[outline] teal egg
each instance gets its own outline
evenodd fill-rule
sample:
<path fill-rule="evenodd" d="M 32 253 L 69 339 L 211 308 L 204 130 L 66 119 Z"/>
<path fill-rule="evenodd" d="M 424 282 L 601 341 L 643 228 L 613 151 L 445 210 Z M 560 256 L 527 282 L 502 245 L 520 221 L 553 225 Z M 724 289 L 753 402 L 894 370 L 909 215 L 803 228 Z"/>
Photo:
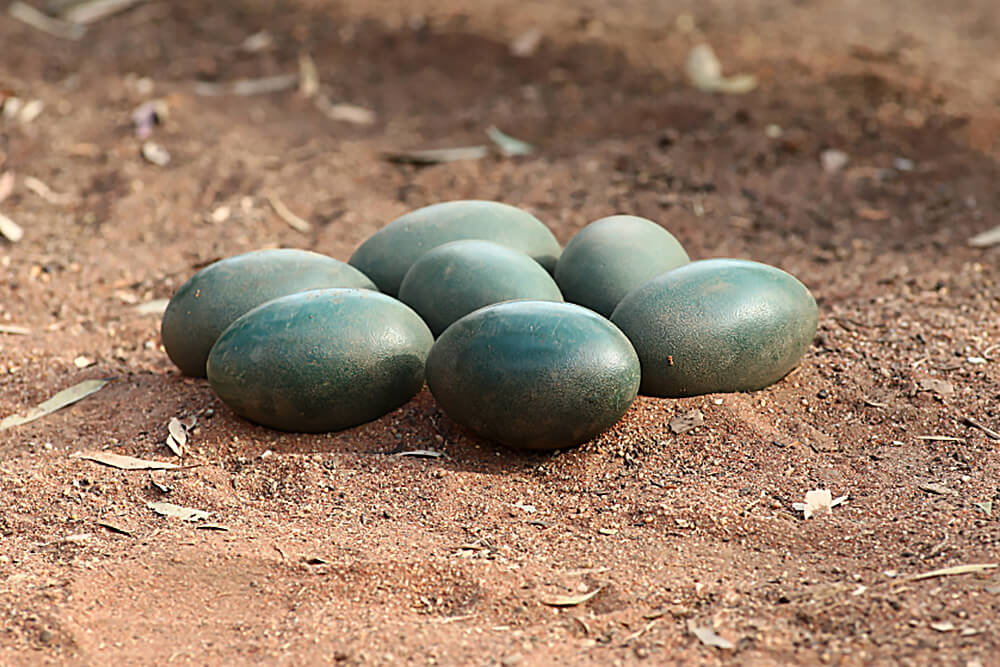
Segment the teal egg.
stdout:
<path fill-rule="evenodd" d="M 354 267 L 322 254 L 298 249 L 267 249 L 242 254 L 218 261 L 200 270 L 179 288 L 170 301 L 161 321 L 161 338 L 168 356 L 186 376 L 205 377 L 205 366 L 210 350 L 220 334 L 238 317 L 255 307 L 275 298 L 311 289 L 334 287 L 376 289 L 374 283 Z"/>
<path fill-rule="evenodd" d="M 428 357 L 426 370 L 428 386 L 440 407 L 451 419 L 488 439 L 524 450 L 551 450 L 573 446 L 592 439 L 620 420 L 634 400 L 640 381 L 640 362 L 627 338 L 611 322 L 589 310 L 573 304 L 539 301 L 510 301 L 479 309 L 453 323 L 436 341 Z"/>
<path fill-rule="evenodd" d="M 643 365 L 641 393 L 655 396 L 679 397 L 721 392 L 751 391 L 763 388 L 781 379 L 797 365 L 814 338 L 818 321 L 817 304 L 807 288 L 793 276 L 777 268 L 756 262 L 732 259 L 713 259 L 694 262 L 663 274 L 633 290 L 619 304 L 610 318 L 631 340 Z"/>
<path fill-rule="evenodd" d="M 530 299 L 562 302 L 563 298 L 553 278 L 543 267 L 526 254 L 489 241 L 466 240 L 447 243 L 430 250 L 414 262 L 404 278 L 399 291 L 399 299 L 414 309 L 426 322 L 434 335 L 438 336 L 453 322 L 479 308 L 508 300 Z"/>
<path fill-rule="evenodd" d="M 299 293 L 272 300 L 242 315 L 219 336 L 207 360 L 207 375 L 212 387 L 225 404 L 244 418 L 275 429 L 300 432 L 328 432 L 352 427 L 378 418 L 408 401 L 424 385 L 424 364 L 434 338 L 418 315 L 399 301 L 378 292 L 355 289 L 323 289 Z"/>
<path fill-rule="evenodd" d="M 398 218 L 376 232 L 361 245 L 349 259 L 349 263 L 370 277 L 381 291 L 394 296 L 398 294 L 401 283 L 412 264 L 426 252 L 447 242 L 471 239 L 492 241 L 525 253 L 551 272 L 554 268 L 561 248 L 549 229 L 530 213 L 512 206 L 492 201 L 460 200 L 435 204 L 412 211 Z"/>
<path fill-rule="evenodd" d="M 579 231 L 566 246 L 556 266 L 554 276 L 566 300 L 589 308 L 607 317 L 628 292 L 660 274 L 690 262 L 687 252 L 672 234 L 656 223 L 644 218 L 628 215 L 616 215 L 594 221 Z"/>

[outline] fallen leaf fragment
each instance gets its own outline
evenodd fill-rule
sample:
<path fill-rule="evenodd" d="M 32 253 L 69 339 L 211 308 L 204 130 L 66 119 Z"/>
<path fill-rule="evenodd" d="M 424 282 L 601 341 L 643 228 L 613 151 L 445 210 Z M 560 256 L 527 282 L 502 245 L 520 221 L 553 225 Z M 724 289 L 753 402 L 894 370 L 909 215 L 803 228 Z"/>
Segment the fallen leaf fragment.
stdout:
<path fill-rule="evenodd" d="M 1000 226 L 998 226 L 980 233 L 972 237 L 966 242 L 973 247 L 983 248 L 990 247 L 994 245 L 1000 244 Z"/>
<path fill-rule="evenodd" d="M 71 454 L 69 458 L 79 458 L 122 470 L 162 470 L 175 469 L 180 467 L 174 463 L 148 460 L 102 451 L 94 451 L 90 452 L 78 452 Z"/>
<path fill-rule="evenodd" d="M 306 52 L 302 52 L 299 56 L 299 91 L 302 96 L 308 99 L 316 95 L 319 89 L 319 77 L 316 65 L 311 55 Z"/>
<path fill-rule="evenodd" d="M 526 58 L 535 54 L 542 41 L 544 34 L 542 31 L 536 28 L 531 28 L 515 37 L 509 44 L 510 53 L 515 56 L 521 58 Z"/>
<path fill-rule="evenodd" d="M 949 382 L 934 378 L 923 378 L 918 383 L 919 389 L 932 392 L 941 396 L 948 396 L 954 393 L 954 386 Z"/>
<path fill-rule="evenodd" d="M 55 192 L 45 183 L 39 179 L 31 176 L 26 176 L 23 180 L 24 185 L 33 192 L 50 204 L 61 205 L 71 204 L 75 199 L 73 195 Z"/>
<path fill-rule="evenodd" d="M 110 382 L 113 378 L 86 380 L 59 392 L 47 400 L 35 407 L 30 409 L 22 415 L 12 415 L 0 420 L 0 431 L 31 422 L 79 401 L 98 391 Z"/>
<path fill-rule="evenodd" d="M 109 522 L 101 521 L 97 521 L 96 524 L 97 525 L 115 533 L 127 536 L 132 536 L 131 531 Z"/>
<path fill-rule="evenodd" d="M 603 590 L 604 586 L 600 586 L 591 591 L 577 596 L 565 596 L 546 599 L 541 600 L 542 604 L 555 607 L 568 607 L 577 606 L 585 603 L 592 599 Z"/>
<path fill-rule="evenodd" d="M 53 18 L 29 5 L 17 0 L 9 5 L 8 12 L 10 16 L 32 27 L 55 37 L 76 41 L 81 39 L 86 32 L 86 27 L 78 24 Z"/>
<path fill-rule="evenodd" d="M 730 650 L 735 648 L 735 644 L 717 634 L 714 630 L 697 625 L 693 620 L 689 620 L 687 626 L 689 632 L 699 639 L 704 645 L 716 648 Z"/>
<path fill-rule="evenodd" d="M 992 516 L 993 506 L 993 500 L 988 500 L 983 502 L 976 502 L 975 506 L 980 509 L 988 516 Z"/>
<path fill-rule="evenodd" d="M 332 103 L 327 96 L 323 94 L 319 94 L 315 98 L 314 102 L 317 108 L 326 116 L 331 120 L 349 123 L 359 125 L 373 125 L 376 121 L 376 113 L 370 110 L 356 105 L 344 103 Z"/>
<path fill-rule="evenodd" d="M 197 529 L 224 532 L 228 532 L 231 530 L 229 528 L 223 525 L 219 524 L 202 524 L 198 526 L 197 525 Z"/>
<path fill-rule="evenodd" d="M 146 0 L 84 0 L 72 4 L 59 14 L 62 19 L 75 24 L 90 24 L 144 2 Z"/>
<path fill-rule="evenodd" d="M 305 233 L 309 232 L 312 227 L 309 222 L 301 218 L 291 211 L 276 195 L 269 194 L 265 196 L 277 215 L 292 228 L 300 232 Z"/>
<path fill-rule="evenodd" d="M 986 564 L 973 564 L 948 567 L 910 576 L 906 578 L 909 581 L 918 581 L 933 578 L 958 575 L 981 572 L 987 570 L 997 568 L 1000 564 L 996 563 L 990 563 Z"/>
<path fill-rule="evenodd" d="M 23 237 L 24 233 L 22 228 L 10 218 L 1 213 L 0 214 L 0 234 L 13 243 L 20 241 Z"/>
<path fill-rule="evenodd" d="M 0 174 L 0 202 L 4 201 L 13 192 L 15 184 L 15 176 L 13 171 L 8 170 Z M 0 105 L 2 105 L 3 100 L 0 98 Z"/>
<path fill-rule="evenodd" d="M 168 423 L 168 434 L 166 440 L 166 444 L 176 456 L 183 457 L 184 453 L 184 449 L 187 443 L 187 431 L 184 425 L 176 417 L 172 417 Z"/>
<path fill-rule="evenodd" d="M 489 155 L 489 148 L 484 145 L 462 147 L 396 152 L 384 152 L 382 157 L 391 162 L 424 166 L 458 161 L 483 159 Z"/>
<path fill-rule="evenodd" d="M 170 153 L 161 145 L 151 141 L 145 141 L 141 147 L 141 154 L 144 159 L 157 166 L 164 167 L 168 165 L 171 159 Z"/>
<path fill-rule="evenodd" d="M 694 409 L 675 417 L 669 422 L 669 427 L 672 432 L 676 434 L 683 434 L 703 424 L 704 424 L 704 415 L 699 409 Z"/>
<path fill-rule="evenodd" d="M 686 65 L 687 74 L 692 84 L 700 90 L 707 92 L 720 92 L 730 94 L 743 94 L 751 91 L 757 87 L 757 80 L 755 76 L 746 74 L 729 77 L 723 76 L 721 63 L 710 45 L 702 43 L 695 46 L 689 53 Z"/>
<path fill-rule="evenodd" d="M 501 154 L 508 157 L 529 155 L 535 152 L 535 147 L 528 143 L 510 136 L 500 130 L 493 125 L 486 130 L 488 136 L 496 145 Z"/>
<path fill-rule="evenodd" d="M 918 485 L 918 489 L 930 493 L 938 495 L 958 495 L 958 492 L 941 484 L 935 483 L 923 483 Z"/>
<path fill-rule="evenodd" d="M 148 502 L 147 507 L 156 513 L 164 516 L 176 518 L 186 521 L 197 521 L 207 519 L 211 513 L 202 510 L 180 506 L 172 503 L 164 502 Z"/>
<path fill-rule="evenodd" d="M 443 452 L 431 450 L 415 450 L 401 451 L 396 453 L 397 456 L 405 457 L 428 458 L 440 458 L 444 456 Z"/>
<path fill-rule="evenodd" d="M 155 299 L 139 305 L 135 306 L 134 310 L 141 314 L 149 314 L 162 315 L 169 303 L 169 299 Z"/>
<path fill-rule="evenodd" d="M 807 520 L 821 511 L 831 512 L 834 505 L 834 500 L 831 493 L 828 489 L 816 489 L 806 493 L 805 498 L 805 503 L 796 503 L 792 505 L 795 509 L 803 512 L 803 518 Z M 846 496 L 837 499 L 839 504 L 846 500 Z"/>
<path fill-rule="evenodd" d="M 240 79 L 227 83 L 217 83 L 199 82 L 195 87 L 196 94 L 203 96 L 217 96 L 229 94 L 240 96 L 249 96 L 274 93 L 290 89 L 299 83 L 299 74 L 284 74 L 254 79 Z"/>

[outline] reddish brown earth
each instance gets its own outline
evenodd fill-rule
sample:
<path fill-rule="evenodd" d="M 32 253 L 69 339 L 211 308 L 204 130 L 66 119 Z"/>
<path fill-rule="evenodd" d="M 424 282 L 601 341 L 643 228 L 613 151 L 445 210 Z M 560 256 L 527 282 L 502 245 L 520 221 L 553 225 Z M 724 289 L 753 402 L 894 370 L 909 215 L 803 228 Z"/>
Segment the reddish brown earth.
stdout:
<path fill-rule="evenodd" d="M 0 120 L 0 171 L 16 172 L 15 188 L 0 209 L 26 230 L 16 245 L 0 240 L 0 324 L 28 327 L 30 335 L 0 334 L 0 417 L 24 410 L 86 378 L 115 377 L 103 391 L 47 417 L 0 433 L 0 664 L 300 664 L 803 663 L 1000 664 L 1000 570 L 918 579 L 909 575 L 1000 560 L 1000 442 L 965 419 L 1000 430 L 998 250 L 968 247 L 968 237 L 1000 224 L 1000 10 L 993 0 L 846 2 L 771 0 L 737 3 L 440 1 L 203 3 L 149 3 L 93 25 L 83 43 L 64 42 L 0 16 L 0 88 L 46 104 L 34 121 Z M 473 196 L 524 206 L 549 224 L 562 243 L 592 219 L 621 211 L 656 219 L 683 241 L 693 257 L 742 256 L 781 266 L 806 282 L 820 302 L 820 331 L 797 371 L 764 392 L 674 400 L 640 399 L 615 429 L 578 449 L 549 456 L 524 456 L 472 438 L 442 415 L 427 392 L 378 422 L 330 436 L 280 434 L 241 421 L 217 401 L 205 381 L 180 378 L 159 345 L 157 316 L 138 314 L 133 305 L 168 296 L 197 268 L 216 258 L 270 245 L 309 248 L 342 258 L 392 217 L 426 203 Z M 251 97 L 196 95 L 192 83 L 295 72 L 300 51 L 312 54 L 327 97 L 376 111 L 372 127 L 332 121 L 295 90 Z M 477 144 L 490 124 L 540 147 L 535 156 L 413 168 L 383 161 L 381 151 Z M 745 96 L 723 96 L 695 91 L 682 73 L 686 53 L 701 38 L 713 43 L 728 72 L 755 72 L 761 86 Z M 155 460 L 177 460 L 165 446 L 166 423 L 172 417 L 199 417 L 182 470 L 129 473 L 69 456 L 97 448 Z M 154 97 L 166 97 L 170 116 L 151 136 L 173 156 L 166 168 L 143 162 L 129 120 L 133 108 Z M 791 505 L 818 487 L 850 500 L 807 521 Z M 211 511 L 208 521 L 186 523 L 150 512 L 151 500 Z M 268 191 L 314 225 L 309 233 L 296 232 L 272 212 Z M 544 37 L 533 56 L 512 57 L 509 41 L 537 27 Z M 851 161 L 836 174 L 824 171 L 817 156 L 827 147 L 845 151 Z M 704 413 L 705 424 L 679 436 L 667 424 L 693 408 Z M 263 28 L 275 38 L 271 49 L 248 55 L 238 45 Z M 713 629 L 735 648 L 706 647 L 687 624 Z M 561 609 L 543 603 L 601 588 L 590 601 Z M 47 201 L 24 184 L 31 175 L 67 198 Z M 392 456 L 400 450 L 442 450 L 440 460 Z"/>

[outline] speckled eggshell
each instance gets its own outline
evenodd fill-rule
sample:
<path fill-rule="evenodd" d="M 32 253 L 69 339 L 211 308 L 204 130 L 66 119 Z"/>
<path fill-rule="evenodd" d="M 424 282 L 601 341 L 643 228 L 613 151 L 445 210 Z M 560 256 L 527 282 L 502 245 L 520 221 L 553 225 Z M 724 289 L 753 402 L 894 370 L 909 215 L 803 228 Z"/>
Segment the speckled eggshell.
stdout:
<path fill-rule="evenodd" d="M 426 373 L 429 388 L 443 411 L 453 420 L 488 439 L 524 450 L 551 450 L 569 447 L 593 439 L 622 418 L 634 399 L 641 379 L 638 357 L 627 339 L 612 323 L 592 311 L 573 304 L 537 301 L 511 301 L 479 309 L 455 322 L 438 338 L 428 358 Z"/>
<path fill-rule="evenodd" d="M 403 303 L 378 292 L 355 289 L 324 289 L 299 293 L 272 300 L 244 314 L 228 327 L 213 346 L 207 362 L 208 379 L 221 400 L 242 417 L 271 428 L 300 432 L 323 432 L 340 430 L 374 420 L 408 401 L 424 384 L 424 363 L 434 340 L 421 318 Z"/>
<path fill-rule="evenodd" d="M 421 315 L 435 336 L 439 335 L 453 322 L 479 308 L 508 300 L 529 299 L 563 302 L 563 298 L 552 276 L 533 259 L 521 252 L 488 241 L 465 240 L 448 243 L 432 249 L 416 260 L 407 273 L 400 287 L 399 298 Z"/>
<path fill-rule="evenodd" d="M 689 256 L 678 240 L 668 231 L 654 222 L 644 218 L 628 215 L 616 215 L 594 221 L 579 231 L 566 246 L 556 266 L 554 276 L 566 300 L 589 308 L 607 317 L 628 292 L 660 274 L 688 263 Z"/>
<path fill-rule="evenodd" d="M 488 240 L 521 251 L 534 259 L 550 272 L 554 269 L 561 250 L 551 231 L 533 215 L 516 207 L 492 201 L 459 200 L 434 204 L 410 212 L 391 222 L 368 238 L 349 259 L 349 263 L 370 277 L 381 291 L 394 296 L 398 294 L 401 282 L 412 264 L 427 251 L 447 242 L 470 239 Z"/>
<path fill-rule="evenodd" d="M 242 254 L 218 261 L 200 270 L 178 289 L 169 302 L 161 322 L 162 341 L 169 357 L 186 376 L 201 377 L 206 375 L 205 365 L 210 349 L 224 329 L 245 312 L 272 299 L 311 289 L 334 287 L 376 289 L 374 283 L 356 268 L 325 255 L 299 249 L 267 249 Z"/>
<path fill-rule="evenodd" d="M 642 364 L 642 393 L 661 397 L 679 397 L 721 392 L 751 391 L 763 388 L 781 379 L 797 365 L 814 338 L 818 321 L 817 304 L 807 288 L 793 276 L 772 266 L 750 261 L 731 259 L 713 259 L 694 262 L 661 275 L 630 292 L 618 305 L 611 318 L 633 343 Z"/>

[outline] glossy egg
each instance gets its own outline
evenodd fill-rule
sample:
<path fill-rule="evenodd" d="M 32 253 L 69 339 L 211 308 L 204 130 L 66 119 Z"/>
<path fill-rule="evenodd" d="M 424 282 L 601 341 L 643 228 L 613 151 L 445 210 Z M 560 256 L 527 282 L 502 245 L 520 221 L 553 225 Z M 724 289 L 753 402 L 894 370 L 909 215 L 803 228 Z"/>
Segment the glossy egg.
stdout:
<path fill-rule="evenodd" d="M 641 217 L 626 215 L 615 215 L 592 222 L 577 233 L 566 246 L 557 264 L 554 276 L 567 301 L 585 306 L 607 317 L 628 292 L 660 274 L 690 262 L 687 252 L 672 234 L 656 223 Z"/>
<path fill-rule="evenodd" d="M 781 379 L 797 365 L 813 340 L 818 322 L 817 304 L 807 288 L 793 276 L 772 266 L 750 261 L 730 259 L 713 259 L 694 262 L 661 275 L 630 292 L 617 306 L 611 319 L 632 341 L 642 363 L 642 393 L 655 396 L 678 397 L 720 392 L 750 391 L 763 388 Z"/>
<path fill-rule="evenodd" d="M 168 356 L 186 376 L 202 377 L 206 375 L 205 365 L 210 349 L 222 331 L 241 315 L 255 307 L 275 298 L 311 289 L 334 287 L 376 289 L 374 283 L 354 267 L 319 253 L 294 249 L 266 249 L 242 254 L 218 261 L 200 270 L 178 289 L 169 302 L 161 322 L 161 337 Z"/>
<path fill-rule="evenodd" d="M 272 300 L 242 315 L 221 334 L 208 357 L 207 374 L 212 387 L 225 404 L 244 418 L 275 429 L 304 432 L 322 432 L 340 430 L 371 421 L 407 402 L 424 385 L 424 364 L 434 339 L 418 315 L 399 301 L 378 292 L 355 289 L 323 289 L 299 293 Z"/>
<path fill-rule="evenodd" d="M 511 301 L 479 309 L 455 322 L 438 338 L 427 360 L 427 384 L 440 407 L 451 419 L 490 440 L 516 448 L 532 450 L 551 450 L 573 446 L 594 438 L 621 419 L 633 401 L 640 383 L 640 362 L 627 338 L 608 320 L 587 309 L 572 304 L 537 301 Z"/>
<path fill-rule="evenodd" d="M 523 253 L 489 241 L 467 240 L 448 243 L 432 249 L 415 261 L 404 278 L 399 291 L 399 299 L 414 309 L 426 322 L 434 335 L 438 336 L 453 322 L 479 308 L 508 300 L 531 299 L 562 302 L 562 296 L 552 276 L 534 260 Z"/>
<path fill-rule="evenodd" d="M 447 242 L 470 239 L 487 240 L 521 251 L 534 259 L 549 271 L 553 271 L 561 249 L 549 229 L 533 215 L 519 208 L 493 201 L 460 200 L 435 204 L 412 211 L 391 222 L 368 238 L 353 254 L 349 262 L 372 279 L 381 291 L 394 296 L 398 294 L 401 283 L 412 264 L 426 252 Z"/>

